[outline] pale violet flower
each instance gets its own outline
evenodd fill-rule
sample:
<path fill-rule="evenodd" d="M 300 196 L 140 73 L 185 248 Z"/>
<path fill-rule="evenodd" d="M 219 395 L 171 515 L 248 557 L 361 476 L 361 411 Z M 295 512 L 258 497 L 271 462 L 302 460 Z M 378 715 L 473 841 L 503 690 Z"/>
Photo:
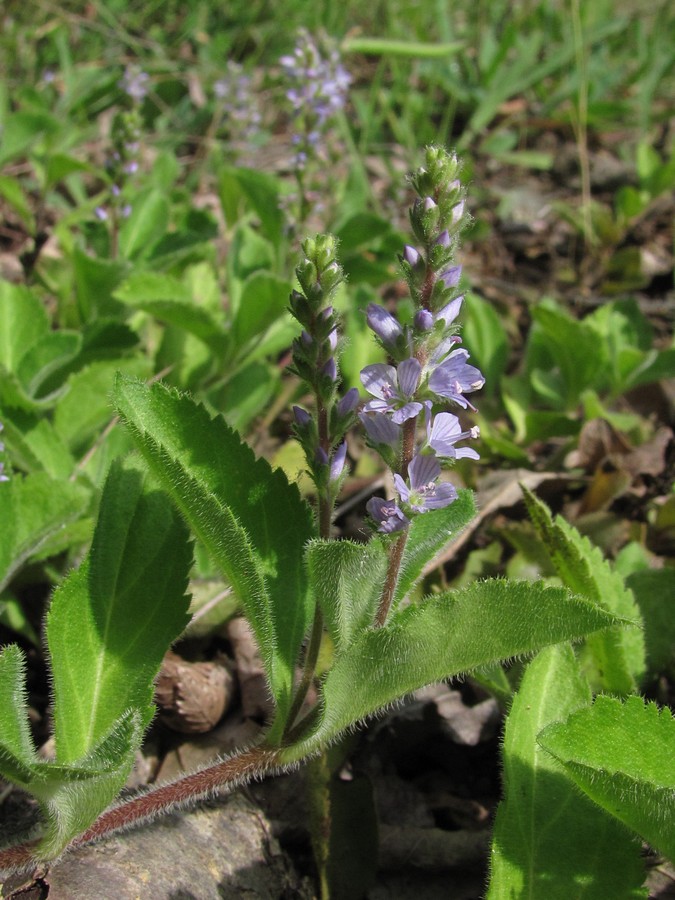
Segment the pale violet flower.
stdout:
<path fill-rule="evenodd" d="M 476 460 L 480 458 L 478 453 L 472 448 L 456 448 L 455 444 L 462 440 L 479 438 L 480 433 L 478 427 L 474 426 L 468 431 L 462 431 L 461 425 L 458 418 L 451 413 L 443 412 L 439 413 L 432 419 L 431 415 L 430 404 L 427 404 L 426 413 L 426 447 L 430 448 L 438 458 L 449 459 L 470 458 Z"/>
<path fill-rule="evenodd" d="M 361 412 L 359 417 L 366 431 L 368 437 L 373 445 L 387 445 L 393 448 L 398 447 L 401 435 L 401 426 L 394 423 L 389 415 L 378 412 L 370 412 L 372 413 Z"/>
<path fill-rule="evenodd" d="M 344 441 L 335 449 L 330 465 L 330 481 L 333 482 L 337 481 L 340 477 L 344 469 L 346 459 L 347 447 L 346 441 Z"/>
<path fill-rule="evenodd" d="M 119 84 L 128 96 L 137 103 L 140 103 L 146 96 L 148 92 L 149 75 L 136 67 L 128 67 L 125 72 Z"/>
<path fill-rule="evenodd" d="M 379 337 L 383 345 L 387 349 L 394 349 L 399 339 L 404 333 L 402 327 L 395 317 L 382 307 L 374 303 L 370 303 L 367 308 L 367 322 L 372 331 Z"/>
<path fill-rule="evenodd" d="M 394 483 L 402 503 L 408 506 L 414 511 L 422 513 L 430 510 L 443 508 L 447 506 L 457 498 L 456 488 L 450 483 L 437 481 L 441 471 L 440 465 L 434 456 L 422 455 L 415 455 L 409 465 L 408 470 L 409 486 L 398 473 L 394 475 Z"/>
<path fill-rule="evenodd" d="M 393 500 L 387 501 L 379 497 L 373 497 L 367 503 L 366 508 L 372 519 L 378 523 L 378 531 L 385 533 L 392 533 L 403 530 L 409 525 L 409 520 Z"/>
<path fill-rule="evenodd" d="M 430 391 L 439 396 L 453 401 L 464 408 L 475 409 L 466 398 L 464 394 L 479 390 L 485 384 L 485 379 L 481 372 L 475 367 L 466 363 L 469 355 L 464 348 L 453 350 L 446 359 L 435 367 L 430 376 L 428 384 Z"/>
<path fill-rule="evenodd" d="M 377 399 L 369 401 L 364 407 L 364 412 L 390 412 L 393 423 L 399 424 L 417 415 L 422 409 L 422 403 L 413 400 L 419 384 L 422 367 L 418 360 L 412 357 L 401 362 L 397 368 L 386 364 L 375 364 L 367 366 L 361 371 L 361 381 L 368 392 Z"/>

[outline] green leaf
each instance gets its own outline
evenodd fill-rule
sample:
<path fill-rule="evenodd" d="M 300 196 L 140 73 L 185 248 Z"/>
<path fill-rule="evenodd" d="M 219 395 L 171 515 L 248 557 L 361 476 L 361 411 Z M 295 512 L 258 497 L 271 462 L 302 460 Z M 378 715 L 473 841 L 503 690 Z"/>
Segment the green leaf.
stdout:
<path fill-rule="evenodd" d="M 49 333 L 49 320 L 43 305 L 37 297 L 27 288 L 0 281 L 0 364 L 9 372 L 17 372 L 22 358 L 31 347 L 41 338 Z"/>
<path fill-rule="evenodd" d="M 101 438 L 105 428 L 115 418 L 110 402 L 110 394 L 116 373 L 121 370 L 126 374 L 140 378 L 149 377 L 151 373 L 147 360 L 138 356 L 120 360 L 95 362 L 69 377 L 67 383 L 68 389 L 60 399 L 54 413 L 54 425 L 57 431 L 68 444 L 72 452 L 79 455 L 90 449 L 92 442 Z"/>
<path fill-rule="evenodd" d="M 55 373 L 64 368 L 75 358 L 81 349 L 82 341 L 81 334 L 62 330 L 47 333 L 29 348 L 22 358 L 17 373 L 24 386 L 27 393 L 35 399 L 43 399 L 45 392 L 49 390 L 45 384 Z"/>
<path fill-rule="evenodd" d="M 503 745 L 504 797 L 497 810 L 491 857 L 491 877 L 487 900 L 510 900 L 515 897 L 545 897 L 549 900 L 607 900 L 623 900 L 646 896 L 641 887 L 645 877 L 637 845 L 623 827 L 579 792 L 565 774 L 561 765 L 537 745 L 536 736 L 543 727 L 589 705 L 592 695 L 569 643 L 543 649 L 528 666 L 506 722 Z"/>
<path fill-rule="evenodd" d="M 633 592 L 644 619 L 646 651 L 650 672 L 655 675 L 669 669 L 675 674 L 675 569 L 664 568 L 633 572 L 627 579 L 627 585 Z"/>
<path fill-rule="evenodd" d="M 143 272 L 132 275 L 113 293 L 115 298 L 131 308 L 145 311 L 160 320 L 178 327 L 194 335 L 208 345 L 217 356 L 222 357 L 227 341 L 224 325 L 224 321 L 220 321 L 209 310 L 197 305 L 193 299 L 190 289 L 177 279 L 158 273 Z"/>
<path fill-rule="evenodd" d="M 323 613 L 326 626 L 338 652 L 349 646 L 358 635 L 373 623 L 384 581 L 387 565 L 387 556 L 379 540 L 374 539 L 366 544 L 359 544 L 349 541 L 337 541 L 317 540 L 311 542 L 307 549 L 307 565 L 312 592 Z"/>
<path fill-rule="evenodd" d="M 76 245 L 71 256 L 79 315 L 81 320 L 88 323 L 97 315 L 118 316 L 122 308 L 120 303 L 114 300 L 112 294 L 124 277 L 129 265 L 125 260 L 111 259 L 102 259 L 92 256 Z"/>
<path fill-rule="evenodd" d="M 226 382 L 206 395 L 207 402 L 214 408 L 224 410 L 224 417 L 229 426 L 244 434 L 252 420 L 262 414 L 272 399 L 279 385 L 280 375 L 277 368 L 260 362 L 252 362 L 238 368 Z"/>
<path fill-rule="evenodd" d="M 89 500 L 89 492 L 76 483 L 53 480 L 44 473 L 36 473 L 23 477 L 16 474 L 8 482 L 0 484 L 0 521 L 2 525 L 2 533 L 0 537 L 0 593 L 26 561 L 40 552 L 44 546 L 68 524 L 78 519 L 86 510 Z"/>
<path fill-rule="evenodd" d="M 58 121 L 45 112 L 30 112 L 21 110 L 5 117 L 3 123 L 2 139 L 0 143 L 0 166 L 12 159 L 22 155 L 46 133 L 51 133 L 58 129 Z"/>
<path fill-rule="evenodd" d="M 28 713 L 28 707 L 25 680 L 25 660 L 22 652 L 17 645 L 8 645 L 0 654 L 0 770 L 4 777 L 12 781 L 19 780 L 9 764 L 10 760 L 19 762 L 15 769 L 32 766 L 38 759 L 31 737 Z"/>
<path fill-rule="evenodd" d="M 569 409 L 576 406 L 581 392 L 588 387 L 600 388 L 607 385 L 608 357 L 597 330 L 590 325 L 575 319 L 552 305 L 539 305 L 531 310 L 536 325 L 530 336 L 526 353 L 527 369 L 530 375 L 538 374 L 540 378 L 555 373 L 559 377 L 565 408 Z"/>
<path fill-rule="evenodd" d="M 304 545 L 314 532 L 310 508 L 302 501 L 295 485 L 290 485 L 280 470 L 273 471 L 265 460 L 256 459 L 252 451 L 221 418 L 211 419 L 205 409 L 187 397 L 158 384 L 149 387 L 120 376 L 115 387 L 116 406 L 148 463 L 231 584 L 254 629 L 274 695 L 282 716 L 288 708 L 296 660 L 313 612 L 303 563 Z"/>
<path fill-rule="evenodd" d="M 235 345 L 241 349 L 250 341 L 265 332 L 287 309 L 289 295 L 292 287 L 290 283 L 266 272 L 256 272 L 246 280 L 243 286 L 237 314 L 234 323 L 234 331 Z"/>
<path fill-rule="evenodd" d="M 223 167 L 219 174 L 221 199 L 229 224 L 233 224 L 232 210 L 227 201 L 227 196 L 233 181 L 246 196 L 259 218 L 263 232 L 275 247 L 279 247 L 283 236 L 283 219 L 279 199 L 279 182 L 273 175 L 259 170 L 240 167 Z"/>
<path fill-rule="evenodd" d="M 42 415 L 16 410 L 1 409 L 0 418 L 4 425 L 3 438 L 10 449 L 12 462 L 16 467 L 29 471 L 45 471 L 51 478 L 66 480 L 71 476 L 74 466 L 74 459 L 67 446 L 50 421 Z"/>
<path fill-rule="evenodd" d="M 86 830 L 116 797 L 124 785 L 133 766 L 136 752 L 140 745 L 143 732 L 138 711 L 129 710 L 122 714 L 97 746 L 74 766 L 66 767 L 55 764 L 43 764 L 44 783 L 35 779 L 28 789 L 40 801 L 46 820 L 46 831 L 35 852 L 39 859 L 48 860 L 58 856 L 73 838 Z"/>
<path fill-rule="evenodd" d="M 162 492 L 145 490 L 141 473 L 114 465 L 104 487 L 94 538 L 87 560 L 60 585 L 54 596 L 47 619 L 46 632 L 53 676 L 56 758 L 59 763 L 72 763 L 89 754 L 128 709 L 138 710 L 140 727 L 146 727 L 153 715 L 153 682 L 167 648 L 187 624 L 189 599 L 184 595 L 192 556 L 187 531 Z"/>
<path fill-rule="evenodd" d="M 35 218 L 34 213 L 31 207 L 31 200 L 19 181 L 15 178 L 7 176 L 0 176 L 0 195 L 9 205 L 20 218 L 22 223 L 29 233 L 35 233 Z"/>
<path fill-rule="evenodd" d="M 474 362 L 484 374 L 486 380 L 485 389 L 490 396 L 497 394 L 509 358 L 509 344 L 502 320 L 492 305 L 481 299 L 478 295 L 470 293 L 465 304 L 466 323 L 463 330 L 463 339 L 471 349 Z"/>
<path fill-rule="evenodd" d="M 673 763 L 673 749 L 675 745 L 675 722 L 669 708 L 660 709 L 653 703 L 645 704 L 640 697 L 629 697 L 625 702 L 605 696 L 598 696 L 591 708 L 580 710 L 569 717 L 566 722 L 552 725 L 542 731 L 538 739 L 541 746 L 556 757 L 576 784 L 594 801 L 640 835 L 675 862 L 675 767 Z"/>
<path fill-rule="evenodd" d="M 135 197 L 131 214 L 120 229 L 119 238 L 119 246 L 121 254 L 127 259 L 134 259 L 146 257 L 165 233 L 169 219 L 169 203 L 165 195 L 159 189 L 152 189 L 148 192 Z"/>
<path fill-rule="evenodd" d="M 641 616 L 632 594 L 625 586 L 622 578 L 603 557 L 601 551 L 560 516 L 553 520 L 547 507 L 523 486 L 523 492 L 529 514 L 559 576 L 569 588 L 618 616 L 641 623 Z M 644 634 L 640 629 L 612 629 L 588 639 L 581 653 L 582 664 L 593 685 L 605 690 L 622 694 L 633 693 L 645 670 Z"/>
<path fill-rule="evenodd" d="M 394 598 L 395 606 L 404 599 L 423 575 L 426 565 L 466 527 L 476 514 L 476 509 L 473 491 L 460 489 L 458 499 L 443 509 L 430 511 L 414 519 L 409 530 Z"/>
<path fill-rule="evenodd" d="M 347 648 L 327 674 L 323 688 L 323 706 L 314 730 L 306 739 L 285 751 L 284 758 L 290 760 L 300 758 L 363 718 L 374 713 L 408 693 L 428 684 L 509 658 L 532 652 L 544 646 L 573 639 L 617 623 L 616 617 L 560 588 L 548 588 L 539 584 L 493 580 L 476 583 L 461 591 L 444 593 L 398 611 L 383 628 L 367 630 Z"/>

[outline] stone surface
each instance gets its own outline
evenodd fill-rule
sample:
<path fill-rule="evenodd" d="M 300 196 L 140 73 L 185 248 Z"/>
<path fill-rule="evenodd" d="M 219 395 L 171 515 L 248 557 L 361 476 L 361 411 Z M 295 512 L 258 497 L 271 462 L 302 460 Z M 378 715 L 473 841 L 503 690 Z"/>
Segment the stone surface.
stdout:
<path fill-rule="evenodd" d="M 149 825 L 111 838 L 99 844 L 81 848 L 67 855 L 46 873 L 41 873 L 41 886 L 47 886 L 49 900 L 148 900 L 240 900 L 244 898 L 276 900 L 313 896 L 295 873 L 271 832 L 270 824 L 261 810 L 240 793 L 181 815 L 166 816 Z M 24 883 L 23 893 L 5 891 L 2 897 L 25 898 L 30 887 Z"/>

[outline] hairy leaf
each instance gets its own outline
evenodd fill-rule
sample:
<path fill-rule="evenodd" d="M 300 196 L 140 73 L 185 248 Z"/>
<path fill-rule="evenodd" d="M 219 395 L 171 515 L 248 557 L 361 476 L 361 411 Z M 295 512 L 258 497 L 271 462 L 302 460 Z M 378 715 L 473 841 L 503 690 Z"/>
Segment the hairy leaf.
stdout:
<path fill-rule="evenodd" d="M 311 513 L 294 485 L 290 485 L 281 470 L 273 471 L 267 462 L 259 458 L 221 418 L 212 419 L 203 407 L 158 383 L 150 388 L 121 376 L 116 383 L 115 398 L 119 411 L 153 472 L 157 475 L 233 587 L 256 633 L 273 694 L 283 716 L 289 705 L 295 663 L 312 614 L 303 559 L 305 542 L 314 535 Z"/>
<path fill-rule="evenodd" d="M 383 628 L 367 630 L 347 648 L 327 674 L 323 688 L 323 705 L 313 731 L 308 738 L 285 751 L 289 760 L 300 757 L 365 717 L 374 713 L 408 693 L 430 683 L 508 658 L 533 652 L 543 646 L 581 637 L 586 634 L 617 623 L 617 618 L 596 606 L 572 596 L 564 588 L 548 588 L 538 584 L 493 580 L 473 584 L 462 591 L 445 593 L 397 612 Z"/>
<path fill-rule="evenodd" d="M 630 590 L 626 589 L 622 578 L 603 557 L 601 551 L 560 516 L 552 519 L 549 509 L 523 486 L 526 504 L 531 518 L 548 551 L 551 560 L 560 578 L 571 590 L 597 603 L 615 615 L 641 622 L 640 612 Z M 625 630 L 616 628 L 588 638 L 581 654 L 582 664 L 594 687 L 621 694 L 627 694 L 634 691 L 645 670 L 644 633 L 638 629 Z"/>
<path fill-rule="evenodd" d="M 394 598 L 394 605 L 398 604 L 412 589 L 422 576 L 425 566 L 449 543 L 463 530 L 476 514 L 476 509 L 473 493 L 469 490 L 461 490 L 457 499 L 445 508 L 437 510 L 432 510 L 414 518 L 409 530 Z"/>
<path fill-rule="evenodd" d="M 514 897 L 545 897 L 549 900 L 569 900 L 574 897 L 589 900 L 628 900 L 646 895 L 641 886 L 645 878 L 637 844 L 624 827 L 580 793 L 557 761 L 536 744 L 536 735 L 543 727 L 577 710 L 590 706 L 591 692 L 570 645 L 563 644 L 545 648 L 528 666 L 506 722 L 503 747 L 504 775 L 504 798 L 499 806 L 495 823 L 491 857 L 491 874 L 488 900 L 510 900 Z"/>
<path fill-rule="evenodd" d="M 145 490 L 141 473 L 114 465 L 105 484 L 91 551 L 80 569 L 70 574 L 55 593 L 47 619 L 47 639 L 53 676 L 56 758 L 58 763 L 70 763 L 82 759 L 108 733 L 121 715 L 130 709 L 138 710 L 140 726 L 147 726 L 154 712 L 152 685 L 166 650 L 187 624 L 189 599 L 184 593 L 192 557 L 186 529 L 163 492 Z"/>
<path fill-rule="evenodd" d="M 660 709 L 653 703 L 646 703 L 639 697 L 629 697 L 625 702 L 606 696 L 598 696 L 592 707 L 575 712 L 563 723 L 551 725 L 540 733 L 538 739 L 541 746 L 556 757 L 576 784 L 598 804 L 636 832 L 675 862 L 675 721 L 669 708 Z"/>
<path fill-rule="evenodd" d="M 365 545 L 347 541 L 312 541 L 307 548 L 307 563 L 311 587 L 316 601 L 320 605 L 328 631 L 338 651 L 349 646 L 356 636 L 373 622 L 382 590 L 387 564 L 387 556 L 380 542 L 376 538 Z"/>
<path fill-rule="evenodd" d="M 34 748 L 30 732 L 25 681 L 25 658 L 17 645 L 8 645 L 0 654 L 0 771 L 6 779 L 14 782 L 22 780 L 18 773 L 25 767 L 31 767 L 37 760 L 37 755 Z"/>

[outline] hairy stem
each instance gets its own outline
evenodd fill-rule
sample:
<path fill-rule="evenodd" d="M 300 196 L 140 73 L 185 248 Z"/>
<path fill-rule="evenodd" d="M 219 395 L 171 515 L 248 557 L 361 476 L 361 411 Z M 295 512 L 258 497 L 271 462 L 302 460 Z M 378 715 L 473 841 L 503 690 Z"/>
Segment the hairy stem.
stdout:
<path fill-rule="evenodd" d="M 389 563 L 385 579 L 385 583 L 383 592 L 381 596 L 374 624 L 377 627 L 381 627 L 385 624 L 393 599 L 405 547 L 407 541 L 408 531 L 404 530 L 400 535 L 390 549 L 389 559 Z"/>
<path fill-rule="evenodd" d="M 92 842 L 134 825 L 148 821 L 156 815 L 185 805 L 225 788 L 233 789 L 251 780 L 282 768 L 279 756 L 279 750 L 261 745 L 250 749 L 195 773 L 137 796 L 104 812 L 85 832 L 74 839 L 69 846 L 70 849 Z M 13 871 L 24 870 L 41 862 L 34 854 L 40 842 L 36 841 L 0 851 L 0 871 Z"/>

